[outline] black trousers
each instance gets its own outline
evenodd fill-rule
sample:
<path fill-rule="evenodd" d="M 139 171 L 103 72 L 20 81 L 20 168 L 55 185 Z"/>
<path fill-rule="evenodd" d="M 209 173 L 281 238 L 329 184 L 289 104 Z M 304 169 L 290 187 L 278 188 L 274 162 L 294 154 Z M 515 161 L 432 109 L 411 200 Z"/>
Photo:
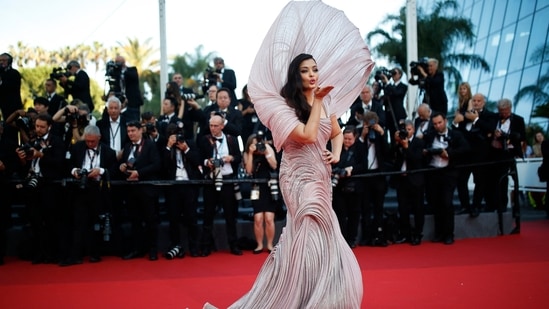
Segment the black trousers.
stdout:
<path fill-rule="evenodd" d="M 165 190 L 166 198 L 166 202 L 169 224 L 169 234 L 171 246 L 182 245 L 181 234 L 181 225 L 187 228 L 188 244 L 190 250 L 198 250 L 198 236 L 197 215 L 198 193 L 199 187 L 191 185 L 173 185 Z"/>
<path fill-rule="evenodd" d="M 29 211 L 29 220 L 31 224 L 33 259 L 45 259 L 51 261 L 59 260 L 61 242 L 59 220 L 62 214 L 60 207 L 61 203 L 59 198 L 60 186 L 51 182 L 47 182 L 41 179 L 39 185 L 35 188 L 30 188 L 26 190 L 27 204 Z"/>
<path fill-rule="evenodd" d="M 386 176 L 381 175 L 381 176 L 366 177 L 364 181 L 364 186 L 363 201 L 361 207 L 361 220 L 362 238 L 361 242 L 372 240 L 374 238 L 384 238 L 382 229 L 383 227 L 383 212 L 384 200 L 387 189 L 387 183 Z M 379 172 L 378 170 L 370 172 Z"/>
<path fill-rule="evenodd" d="M 432 205 L 434 213 L 435 233 L 435 237 L 440 237 L 445 238 L 450 237 L 454 238 L 454 218 L 453 195 L 456 188 L 458 175 L 456 170 L 449 168 L 440 168 L 425 175 L 429 178 L 429 187 L 427 188 L 430 192 L 429 196 L 430 200 L 428 204 Z"/>
<path fill-rule="evenodd" d="M 337 217 L 342 234 L 348 243 L 355 243 L 357 236 L 361 209 L 362 191 L 356 190 L 353 192 L 345 192 L 339 187 L 335 187 L 333 193 L 333 201 L 332 206 Z"/>
<path fill-rule="evenodd" d="M 143 252 L 154 251 L 158 249 L 158 223 L 157 192 L 155 188 L 150 185 L 129 185 L 126 190 L 127 194 L 126 202 L 131 225 L 130 232 L 130 237 L 132 246 L 132 250 Z"/>
<path fill-rule="evenodd" d="M 224 183 L 219 191 L 216 190 L 214 185 L 205 185 L 203 188 L 204 208 L 203 229 L 202 234 L 203 242 L 203 246 L 213 246 L 213 224 L 216 212 L 217 205 L 221 205 L 223 211 L 226 227 L 226 235 L 229 246 L 233 247 L 237 247 L 237 224 L 238 204 L 235 196 L 234 183 Z"/>
<path fill-rule="evenodd" d="M 424 185 L 418 185 L 412 182 L 408 176 L 402 175 L 397 175 L 398 179 L 397 187 L 396 191 L 397 195 L 399 218 L 399 227 L 401 235 L 410 239 L 411 235 L 422 237 L 425 218 L 425 212 L 423 203 L 424 191 Z M 414 217 L 414 227 L 411 226 L 410 217 L 412 213 Z"/>

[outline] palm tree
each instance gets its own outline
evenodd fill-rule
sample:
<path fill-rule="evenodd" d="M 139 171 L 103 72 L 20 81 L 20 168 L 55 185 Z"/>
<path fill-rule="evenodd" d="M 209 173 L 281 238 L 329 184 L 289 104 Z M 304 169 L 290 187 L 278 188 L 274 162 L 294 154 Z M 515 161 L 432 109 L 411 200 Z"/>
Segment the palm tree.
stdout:
<path fill-rule="evenodd" d="M 457 44 L 471 46 L 474 40 L 473 26 L 470 20 L 453 14 L 458 7 L 457 0 L 441 0 L 436 3 L 431 13 L 427 14 L 422 8 L 418 8 L 417 17 L 418 49 L 419 55 L 427 55 L 431 58 L 439 59 L 439 66 L 446 74 L 448 83 L 456 93 L 458 85 L 462 82 L 462 77 L 457 67 L 467 65 L 473 68 L 480 68 L 486 72 L 490 70 L 488 63 L 479 55 L 463 53 L 455 53 L 454 48 Z M 399 66 L 408 71 L 406 48 L 406 7 L 401 7 L 399 15 L 389 15 L 381 24 L 392 24 L 391 33 L 379 28 L 367 34 L 368 44 L 373 38 L 382 37 L 382 42 L 371 49 L 380 56 L 388 58 L 390 62 Z"/>
<path fill-rule="evenodd" d="M 528 122 L 530 123 L 532 117 L 549 118 L 549 69 L 545 74 L 540 76 L 537 80 L 535 84 L 526 86 L 520 89 L 518 93 L 515 95 L 514 102 L 519 102 L 523 99 L 532 99 L 532 111 Z M 530 57 L 530 61 L 534 64 L 541 63 L 549 60 L 549 45 L 542 45 L 535 50 Z"/>
<path fill-rule="evenodd" d="M 177 72 L 182 74 L 185 79 L 185 86 L 190 88 L 194 88 L 195 92 L 200 92 L 199 89 L 203 81 L 204 72 L 213 58 L 214 54 L 211 52 L 204 55 L 203 52 L 203 45 L 199 45 L 199 46 L 195 48 L 195 53 L 193 54 L 186 53 L 183 55 L 176 55 L 173 59 L 171 66 L 173 72 Z"/>

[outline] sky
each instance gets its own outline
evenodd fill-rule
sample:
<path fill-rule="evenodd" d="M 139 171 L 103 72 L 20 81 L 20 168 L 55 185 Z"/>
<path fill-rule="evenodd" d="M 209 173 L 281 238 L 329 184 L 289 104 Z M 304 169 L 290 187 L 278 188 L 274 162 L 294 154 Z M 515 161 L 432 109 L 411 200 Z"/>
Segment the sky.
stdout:
<path fill-rule="evenodd" d="M 64 47 L 82 44 L 90 45 L 95 41 L 101 42 L 105 47 L 118 46 L 118 42 L 126 43 L 128 38 L 137 39 L 141 42 L 151 38 L 151 45 L 158 48 L 158 58 L 160 58 L 160 43 L 159 0 L 49 0 L 45 1 L 31 0 L 0 0 L 4 12 L 1 22 L 5 25 L 0 44 L 0 52 L 7 51 L 10 45 L 16 45 L 18 40 L 31 47 L 38 46 L 47 50 L 56 50 Z M 166 16 L 166 45 L 168 57 L 188 53 L 194 55 L 197 47 L 203 44 L 203 55 L 211 52 L 215 55 L 224 58 L 226 67 L 234 70 L 237 77 L 237 96 L 248 79 L 248 75 L 256 53 L 272 23 L 289 0 L 165 0 Z M 380 22 L 389 14 L 397 14 L 400 8 L 406 4 L 405 0 L 386 0 L 382 2 L 369 0 L 324 0 L 325 3 L 343 11 L 346 15 L 359 29 L 363 37 L 369 32 L 380 26 Z"/>

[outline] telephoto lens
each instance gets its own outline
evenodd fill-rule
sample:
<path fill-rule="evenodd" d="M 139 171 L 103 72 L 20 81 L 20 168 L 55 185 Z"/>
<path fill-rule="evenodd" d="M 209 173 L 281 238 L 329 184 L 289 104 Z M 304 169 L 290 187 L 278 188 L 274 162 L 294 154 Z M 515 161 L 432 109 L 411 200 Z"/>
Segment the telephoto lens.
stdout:
<path fill-rule="evenodd" d="M 182 246 L 176 245 L 178 246 L 175 246 L 167 252 L 165 254 L 166 259 L 171 260 L 177 257 L 182 258 L 183 256 L 183 251 L 181 247 Z"/>

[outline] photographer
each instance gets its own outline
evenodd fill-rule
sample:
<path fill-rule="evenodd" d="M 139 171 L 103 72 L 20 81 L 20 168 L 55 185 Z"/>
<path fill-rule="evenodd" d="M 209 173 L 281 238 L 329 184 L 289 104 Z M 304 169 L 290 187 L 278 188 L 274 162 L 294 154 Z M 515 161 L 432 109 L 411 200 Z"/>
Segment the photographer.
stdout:
<path fill-rule="evenodd" d="M 364 124 L 359 139 L 366 149 L 366 154 L 364 158 L 365 173 L 377 175 L 364 178 L 364 198 L 361 207 L 361 225 L 362 235 L 361 244 L 365 245 L 386 247 L 388 244 L 383 229 L 383 208 L 385 195 L 387 191 L 387 180 L 385 175 L 378 174 L 386 170 L 386 160 L 389 156 L 389 149 L 387 141 L 384 136 L 385 132 L 379 123 L 379 118 L 375 112 L 366 112 L 364 116 Z"/>
<path fill-rule="evenodd" d="M 208 67 L 204 75 L 205 79 L 204 92 L 209 89 L 209 86 L 216 85 L 218 89 L 225 88 L 229 89 L 230 99 L 230 106 L 232 110 L 236 107 L 237 101 L 235 90 L 237 86 L 236 75 L 234 70 L 225 68 L 224 60 L 220 57 L 215 57 L 213 61 L 214 63 L 214 68 Z"/>
<path fill-rule="evenodd" d="M 459 172 L 454 166 L 462 162 L 464 157 L 469 150 L 469 144 L 461 132 L 448 128 L 446 116 L 442 113 L 438 112 L 433 112 L 432 121 L 434 130 L 424 136 L 425 145 L 426 147 L 423 152 L 430 167 L 436 168 L 427 177 L 428 205 L 433 208 L 435 223 L 435 235 L 434 242 L 442 242 L 447 245 L 454 244 L 454 216 L 453 197 L 457 182 Z"/>
<path fill-rule="evenodd" d="M 181 238 L 181 222 L 187 229 L 188 248 L 191 256 L 195 257 L 199 256 L 199 230 L 197 220 L 198 197 L 200 187 L 192 184 L 184 184 L 182 185 L 174 185 L 167 187 L 165 191 L 167 208 L 169 221 L 169 232 L 170 246 L 164 255 L 167 259 L 172 259 L 176 257 L 183 258 L 185 254 L 185 250 Z M 168 135 L 167 141 L 164 145 L 162 153 L 164 167 L 163 170 L 164 174 L 162 178 L 164 179 L 180 181 L 197 180 L 201 178 L 201 173 L 199 169 L 201 163 L 200 152 L 196 144 L 193 139 L 186 139 L 183 130 L 174 124 L 170 124 L 167 129 Z"/>
<path fill-rule="evenodd" d="M 392 181 L 396 189 L 397 195 L 399 219 L 399 238 L 396 243 L 408 242 L 412 245 L 419 245 L 423 236 L 424 216 L 424 210 L 423 199 L 425 186 L 424 173 L 414 173 L 413 171 L 423 168 L 424 156 L 423 158 L 424 140 L 419 138 L 415 137 L 414 123 L 410 120 L 406 120 L 393 137 L 396 143 L 395 154 L 395 168 L 402 174 L 394 175 Z M 414 215 L 414 227 L 411 227 L 410 220 L 410 214 Z"/>
<path fill-rule="evenodd" d="M 110 87 L 110 91 L 124 95 L 128 100 L 127 111 L 127 120 L 130 121 L 139 120 L 140 111 L 139 110 L 143 103 L 143 98 L 140 91 L 138 71 L 136 67 L 129 67 L 126 65 L 125 58 L 119 55 L 117 55 L 114 61 L 110 61 L 107 63 L 106 74 L 107 75 Z"/>
<path fill-rule="evenodd" d="M 411 70 L 411 77 L 408 82 L 412 85 L 418 85 L 422 91 L 424 89 L 423 103 L 429 104 L 433 112 L 439 112 L 446 115 L 448 111 L 448 101 L 444 86 L 444 74 L 438 71 L 438 60 L 433 58 L 428 59 L 424 58 L 417 62 L 413 62 L 410 64 Z"/>
<path fill-rule="evenodd" d="M 497 211 L 501 213 L 505 211 L 507 207 L 509 199 L 508 192 L 508 177 L 505 176 L 510 172 L 516 171 L 516 159 L 523 158 L 526 145 L 525 123 L 523 118 L 516 114 L 512 113 L 512 102 L 508 99 L 500 99 L 497 104 L 498 112 L 493 129 L 493 135 L 490 141 L 489 160 L 492 162 L 500 162 L 497 164 L 492 164 L 489 168 L 486 191 L 488 193 L 487 198 L 487 211 Z"/>
<path fill-rule="evenodd" d="M 110 226 L 105 226 L 106 230 L 102 230 L 100 235 L 93 227 L 100 222 L 100 215 L 110 215 L 111 211 L 106 201 L 110 201 L 110 195 L 106 185 L 102 186 L 100 181 L 109 181 L 110 176 L 116 171 L 116 153 L 106 145 L 100 142 L 101 134 L 97 126 L 89 125 L 84 130 L 83 136 L 84 140 L 76 143 L 71 149 L 70 174 L 77 181 L 72 185 L 79 189 L 73 188 L 70 192 L 69 200 L 72 218 L 73 227 L 68 248 L 69 255 L 61 260 L 60 266 L 68 266 L 82 263 L 83 255 L 89 255 L 90 263 L 100 262 L 101 240 L 110 240 Z"/>
<path fill-rule="evenodd" d="M 107 145 L 117 153 L 117 155 L 121 152 L 122 146 L 126 144 L 128 138 L 126 128 L 127 120 L 121 113 L 122 104 L 116 96 L 112 96 L 107 99 L 106 106 L 107 113 L 96 123 L 101 132 L 101 142 Z"/>
<path fill-rule="evenodd" d="M 205 117 L 200 106 L 195 100 L 204 97 L 194 93 L 191 89 L 182 87 L 180 83 L 183 79 L 175 79 L 178 80 L 168 83 L 165 96 L 166 98 L 175 99 L 178 103 L 176 107 L 177 114 L 177 118 L 183 123 L 185 138 L 194 138 L 195 136 L 194 128 L 196 123 L 200 123 L 205 121 Z M 179 74 L 175 74 L 174 79 L 181 75 Z"/>
<path fill-rule="evenodd" d="M 17 154 L 21 164 L 28 174 L 23 185 L 24 190 L 29 191 L 24 195 L 27 199 L 26 204 L 29 211 L 32 235 L 33 264 L 57 262 L 58 256 L 58 246 L 59 242 L 58 227 L 58 219 L 60 215 L 60 202 L 62 197 L 58 195 L 61 187 L 53 182 L 60 180 L 64 174 L 63 170 L 64 150 L 62 139 L 49 133 L 53 122 L 50 116 L 46 114 L 39 114 L 35 121 L 36 140 L 31 140 L 31 146 L 17 148 Z"/>
<path fill-rule="evenodd" d="M 90 124 L 95 125 L 97 120 L 90 113 L 89 106 L 81 102 L 77 101 L 71 104 L 66 106 L 58 111 L 53 117 L 53 122 L 65 123 L 65 143 L 68 147 L 77 141 L 84 140 L 82 135 L 85 127 Z"/>
<path fill-rule="evenodd" d="M 0 55 L 0 110 L 4 119 L 17 110 L 23 108 L 21 96 L 21 76 L 19 72 L 12 67 L 13 57 L 5 52 Z"/>
<path fill-rule="evenodd" d="M 275 225 L 274 221 L 276 208 L 276 201 L 274 201 L 268 183 L 254 183 L 252 187 L 250 198 L 254 214 L 254 233 L 257 245 L 253 251 L 254 255 L 263 252 L 264 246 L 264 236 L 266 239 L 266 246 L 269 253 L 273 248 L 273 242 L 275 234 Z M 278 163 L 276 157 L 275 151 L 270 144 L 266 143 L 263 131 L 258 131 L 257 134 L 252 134 L 248 137 L 243 158 L 245 166 L 246 173 L 256 179 L 269 179 L 274 176 L 273 171 L 276 171 Z"/>
<path fill-rule="evenodd" d="M 400 121 L 406 119 L 407 115 L 404 105 L 404 101 L 407 91 L 408 86 L 401 82 L 403 71 L 399 68 L 393 68 L 391 71 L 383 70 L 379 75 L 384 92 L 383 101 L 384 99 L 385 112 L 386 126 L 389 132 L 389 136 L 392 138 L 397 130 Z M 388 79 L 393 79 L 391 84 Z M 376 77 L 378 76 L 376 72 Z"/>
<path fill-rule="evenodd" d="M 11 127 L 16 129 L 19 133 L 19 139 L 21 145 L 27 143 L 32 139 L 36 137 L 34 122 L 38 115 L 38 114 L 34 108 L 30 108 L 26 111 L 21 109 L 14 112 L 7 118 L 4 125 L 4 129 L 7 129 L 7 127 Z"/>
<path fill-rule="evenodd" d="M 88 74 L 82 70 L 80 64 L 76 60 L 70 61 L 66 68 L 69 76 L 75 76 L 74 80 L 69 79 L 66 74 L 61 74 L 59 78 L 61 86 L 65 89 L 65 96 L 71 95 L 73 101 L 77 99 L 81 101 L 87 105 L 89 110 L 92 111 L 94 110 L 94 105 L 91 97 L 90 88 L 90 80 Z"/>
<path fill-rule="evenodd" d="M 356 132 L 355 128 L 351 126 L 346 126 L 343 132 L 343 144 L 339 162 L 332 167 L 333 203 L 332 201 L 333 208 L 337 216 L 342 233 L 347 242 L 351 248 L 355 248 L 361 209 L 361 203 L 363 191 L 361 187 L 362 181 L 358 179 L 350 179 L 349 177 L 365 172 L 364 159 L 366 156 L 366 150 L 363 143 L 359 142 L 356 138 Z"/>

